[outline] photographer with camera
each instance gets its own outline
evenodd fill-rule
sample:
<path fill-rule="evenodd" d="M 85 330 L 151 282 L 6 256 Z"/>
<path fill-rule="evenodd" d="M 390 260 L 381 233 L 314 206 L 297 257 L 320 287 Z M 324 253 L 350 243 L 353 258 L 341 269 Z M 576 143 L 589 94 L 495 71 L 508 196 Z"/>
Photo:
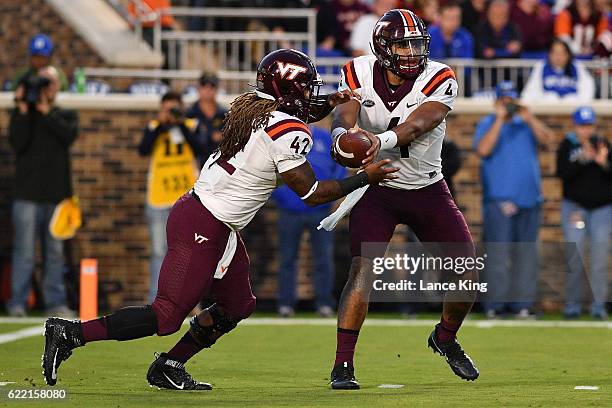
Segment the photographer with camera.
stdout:
<path fill-rule="evenodd" d="M 149 303 L 154 300 L 157 290 L 157 283 L 162 262 L 167 249 L 166 236 L 166 223 L 171 208 L 175 201 L 194 185 L 199 172 L 196 158 L 200 153 L 201 148 L 199 144 L 197 120 L 186 118 L 181 95 L 173 90 L 163 95 L 161 99 L 161 105 L 156 119 L 149 122 L 139 146 L 139 152 L 141 156 L 150 156 L 147 191 L 146 196 L 146 215 L 149 228 L 151 243 Z"/>
<path fill-rule="evenodd" d="M 487 247 L 487 281 L 490 287 L 488 300 L 485 306 L 487 317 L 492 318 L 505 311 L 506 306 L 520 318 L 531 318 L 537 287 L 538 256 L 535 245 L 540 225 L 540 205 L 542 201 L 540 169 L 537 150 L 538 144 L 549 146 L 554 138 L 554 133 L 525 107 L 518 104 L 518 94 L 512 82 L 506 81 L 498 84 L 496 91 L 495 113 L 484 117 L 477 125 L 473 145 L 481 159 L 481 179 L 483 186 L 483 241 L 496 243 Z M 512 246 L 520 253 L 512 253 L 513 249 L 510 243 L 519 243 Z"/>
<path fill-rule="evenodd" d="M 582 282 L 585 276 L 584 266 L 571 260 L 580 258 L 584 263 L 586 240 L 590 239 L 590 283 L 593 296 L 590 313 L 595 318 L 604 320 L 608 318 L 605 306 L 608 296 L 608 271 L 609 241 L 612 230 L 612 154 L 609 141 L 597 134 L 595 113 L 592 108 L 584 106 L 577 109 L 573 115 L 574 131 L 567 134 L 557 153 L 557 173 L 563 184 L 561 210 L 562 226 L 566 243 L 575 243 L 576 247 L 568 247 L 568 273 L 566 281 L 566 292 L 567 296 L 564 314 L 566 318 L 577 318 L 581 315 L 582 292 Z"/>
<path fill-rule="evenodd" d="M 72 196 L 70 153 L 70 146 L 78 136 L 78 118 L 76 112 L 60 108 L 54 104 L 60 85 L 59 74 L 54 67 L 48 66 L 37 71 L 37 75 L 26 76 L 17 86 L 14 97 L 16 106 L 10 113 L 9 142 L 16 154 L 15 197 L 12 212 L 14 235 L 12 262 L 12 296 L 8 304 L 8 313 L 13 316 L 25 316 L 31 278 L 35 263 L 35 247 L 37 238 L 41 239 L 44 252 L 44 270 L 43 293 L 47 314 L 70 316 L 70 311 L 66 306 L 66 293 L 63 281 L 63 243 L 51 235 L 49 225 L 56 206 L 62 200 Z"/>
<path fill-rule="evenodd" d="M 39 70 L 51 66 L 51 62 L 54 49 L 53 43 L 47 35 L 43 34 L 37 34 L 30 39 L 28 50 L 29 58 L 28 65 L 18 70 L 12 82 L 12 90 L 16 90 L 19 84 L 23 83 L 26 78 L 37 78 Z M 62 70 L 55 66 L 59 80 L 60 90 L 64 91 L 68 89 L 68 82 L 66 77 Z"/>

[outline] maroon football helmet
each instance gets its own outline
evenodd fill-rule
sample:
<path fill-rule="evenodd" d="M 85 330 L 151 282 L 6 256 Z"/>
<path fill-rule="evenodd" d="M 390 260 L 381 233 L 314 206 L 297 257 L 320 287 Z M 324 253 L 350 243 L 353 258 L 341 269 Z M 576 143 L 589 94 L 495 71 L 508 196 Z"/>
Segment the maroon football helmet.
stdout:
<path fill-rule="evenodd" d="M 429 52 L 430 36 L 423 21 L 412 11 L 404 9 L 394 9 L 385 13 L 377 22 L 372 35 L 372 43 L 373 53 L 385 68 L 402 77 L 409 78 L 415 78 L 426 68 Z"/>
<path fill-rule="evenodd" d="M 313 114 L 326 99 L 319 96 L 319 90 L 322 82 L 314 64 L 308 56 L 301 52 L 293 49 L 280 49 L 270 53 L 263 58 L 257 67 L 257 77 L 256 92 L 259 97 L 275 100 L 279 103 L 279 110 L 295 116 L 306 122 L 314 121 Z"/>

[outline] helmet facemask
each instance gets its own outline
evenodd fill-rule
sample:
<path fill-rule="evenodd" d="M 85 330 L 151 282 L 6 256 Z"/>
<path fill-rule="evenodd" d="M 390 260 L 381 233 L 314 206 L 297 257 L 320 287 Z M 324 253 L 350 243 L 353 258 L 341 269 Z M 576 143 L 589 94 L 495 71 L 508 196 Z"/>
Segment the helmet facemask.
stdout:
<path fill-rule="evenodd" d="M 385 51 L 387 55 L 383 60 L 383 65 L 394 73 L 405 78 L 416 78 L 424 69 L 427 63 L 427 59 L 429 54 L 429 48 L 430 40 L 429 36 L 418 35 L 418 36 L 390 40 L 383 37 L 379 41 L 381 46 Z"/>
<path fill-rule="evenodd" d="M 318 73 L 317 74 L 317 78 L 306 84 L 296 84 L 296 86 L 302 88 L 304 97 L 303 99 L 296 99 L 294 103 L 297 108 L 296 112 L 296 116 L 304 122 L 308 123 L 313 121 L 312 113 L 319 110 L 319 105 L 327 101 L 327 97 L 319 95 L 320 88 L 323 84 Z"/>

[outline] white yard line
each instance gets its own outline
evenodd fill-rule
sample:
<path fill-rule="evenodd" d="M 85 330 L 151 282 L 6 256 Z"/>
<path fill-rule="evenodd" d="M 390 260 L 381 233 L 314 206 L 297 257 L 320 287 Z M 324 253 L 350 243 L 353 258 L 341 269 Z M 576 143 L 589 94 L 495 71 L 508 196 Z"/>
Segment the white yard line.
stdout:
<path fill-rule="evenodd" d="M 513 320 L 469 320 L 464 322 L 464 326 L 480 328 L 510 327 L 533 328 L 603 328 L 612 329 L 612 322 L 582 321 L 564 321 L 560 320 L 550 321 L 543 321 L 533 320 L 529 321 Z M 244 320 L 239 324 L 250 326 L 336 326 L 336 318 L 273 318 L 253 318 Z M 0 344 L 3 344 L 42 334 L 43 330 L 42 324 L 46 318 L 29 317 L 23 318 L 0 317 L 0 324 L 38 324 L 42 326 L 30 327 L 13 332 L 0 334 Z M 438 320 L 414 320 L 392 319 L 369 319 L 365 321 L 365 326 L 378 327 L 431 327 L 436 324 Z M 183 322 L 188 325 L 188 318 Z"/>
<path fill-rule="evenodd" d="M 553 327 L 574 328 L 605 328 L 612 329 L 612 322 L 584 321 L 565 321 L 561 320 L 547 321 L 532 320 L 528 321 L 514 320 L 468 320 L 463 323 L 463 326 L 482 328 L 504 327 L 549 328 Z M 298 326 L 304 325 L 321 326 L 336 326 L 336 318 L 330 318 L 326 319 L 320 318 L 251 318 L 239 323 L 244 325 Z M 429 327 L 438 323 L 438 320 L 414 320 L 392 319 L 369 319 L 365 321 L 365 326 L 380 327 Z"/>
<path fill-rule="evenodd" d="M 504 327 L 523 327 L 546 328 L 551 327 L 574 328 L 605 328 L 612 329 L 612 321 L 576 321 L 554 320 L 468 320 L 463 323 L 464 326 L 483 328 Z M 299 326 L 336 326 L 336 318 L 283 318 L 271 317 L 269 318 L 250 318 L 241 322 L 242 325 Z M 400 327 L 417 327 L 430 326 L 436 324 L 438 320 L 417 320 L 395 319 L 382 319 L 372 318 L 366 320 L 365 324 L 368 326 L 383 327 L 381 326 Z M 32 317 L 19 318 L 5 317 L 0 317 L 0 324 L 42 324 L 46 318 Z"/>
<path fill-rule="evenodd" d="M 38 326 L 34 327 L 30 327 L 13 332 L 6 333 L 0 334 L 0 344 L 3 344 L 22 339 L 35 336 L 43 334 L 43 328 Z"/>

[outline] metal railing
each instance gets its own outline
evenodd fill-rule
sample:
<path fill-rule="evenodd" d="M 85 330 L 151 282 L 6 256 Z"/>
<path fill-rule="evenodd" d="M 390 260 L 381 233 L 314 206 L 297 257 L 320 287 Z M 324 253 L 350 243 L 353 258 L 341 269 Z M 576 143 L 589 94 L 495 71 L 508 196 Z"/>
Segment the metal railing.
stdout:
<path fill-rule="evenodd" d="M 253 71 L 258 62 L 266 53 L 279 48 L 292 48 L 302 50 L 314 59 L 316 52 L 316 11 L 312 9 L 240 8 L 217 8 L 172 7 L 154 12 L 153 43 L 155 51 L 165 51 L 168 69 L 192 68 L 192 62 L 217 63 L 220 68 L 236 71 Z M 298 32 L 278 32 L 270 31 L 262 24 L 253 24 L 244 31 L 216 31 L 212 30 L 200 31 L 162 30 L 161 19 L 165 14 L 177 18 L 240 19 L 249 21 L 272 18 L 276 21 L 299 19 L 306 21 L 306 31 Z M 151 13 L 139 13 L 133 21 L 137 35 L 142 36 L 142 22 L 151 22 Z"/>
<path fill-rule="evenodd" d="M 534 60 L 518 60 L 514 59 L 494 60 L 452 59 L 444 62 L 452 67 L 455 71 L 459 87 L 459 97 L 485 96 L 493 90 L 495 84 L 504 79 L 510 79 L 520 86 L 526 82 L 533 67 L 538 61 Z M 201 69 L 179 70 L 145 70 L 114 68 L 85 68 L 85 76 L 105 79 L 114 78 L 123 78 L 160 79 L 176 81 L 173 85 L 178 88 L 191 84 L 201 75 Z M 253 67 L 249 70 L 218 69 L 214 71 L 218 76 L 221 82 L 220 86 L 229 94 L 238 94 L 250 89 L 248 84 L 255 82 L 256 74 Z M 610 99 L 611 95 L 610 71 L 611 67 L 610 62 L 603 60 L 583 61 L 585 66 L 594 77 L 597 88 L 598 99 Z M 316 63 L 325 84 L 335 87 L 339 80 L 341 68 L 350 58 L 319 58 Z"/>

